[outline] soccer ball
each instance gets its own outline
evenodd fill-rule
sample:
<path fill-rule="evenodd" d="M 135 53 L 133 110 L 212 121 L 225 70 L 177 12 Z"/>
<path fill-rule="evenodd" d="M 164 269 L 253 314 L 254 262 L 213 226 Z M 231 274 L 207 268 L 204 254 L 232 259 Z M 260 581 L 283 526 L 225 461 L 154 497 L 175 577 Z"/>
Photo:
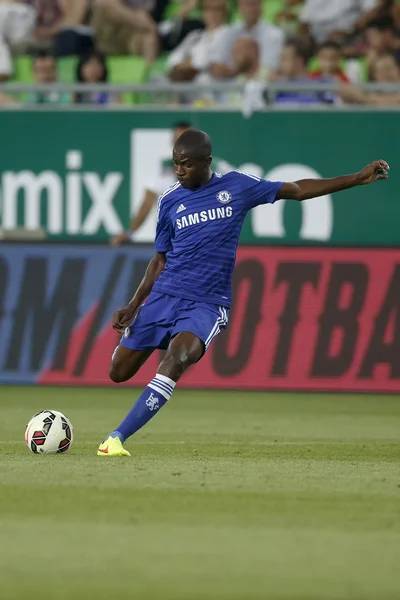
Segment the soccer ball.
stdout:
<path fill-rule="evenodd" d="M 72 444 L 74 435 L 73 428 L 69 420 L 60 412 L 53 410 L 44 410 L 35 415 L 27 425 L 25 435 L 25 441 L 28 447 L 33 453 L 44 454 L 64 453 L 69 449 Z"/>

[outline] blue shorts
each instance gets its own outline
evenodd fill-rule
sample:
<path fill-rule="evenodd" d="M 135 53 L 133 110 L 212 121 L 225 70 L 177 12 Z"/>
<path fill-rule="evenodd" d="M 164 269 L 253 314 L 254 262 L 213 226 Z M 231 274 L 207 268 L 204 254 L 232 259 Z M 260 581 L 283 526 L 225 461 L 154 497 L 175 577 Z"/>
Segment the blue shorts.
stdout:
<path fill-rule="evenodd" d="M 181 332 L 191 332 L 203 341 L 206 350 L 221 330 L 226 328 L 228 323 L 228 309 L 224 307 L 206 303 L 183 299 L 178 297 L 152 292 L 145 303 L 141 306 L 132 325 L 126 329 L 120 343 L 123 346 L 133 350 L 160 349 L 166 350 L 172 338 Z"/>

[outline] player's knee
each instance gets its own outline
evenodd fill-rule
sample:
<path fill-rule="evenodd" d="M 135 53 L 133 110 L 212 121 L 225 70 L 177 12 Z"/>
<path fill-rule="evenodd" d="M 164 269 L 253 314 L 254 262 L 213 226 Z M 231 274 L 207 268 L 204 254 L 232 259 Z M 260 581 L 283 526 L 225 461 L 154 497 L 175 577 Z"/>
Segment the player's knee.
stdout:
<path fill-rule="evenodd" d="M 127 375 L 126 370 L 117 365 L 113 364 L 111 364 L 109 372 L 109 376 L 111 380 L 115 383 L 122 383 L 128 380 L 129 378 L 128 373 Z"/>

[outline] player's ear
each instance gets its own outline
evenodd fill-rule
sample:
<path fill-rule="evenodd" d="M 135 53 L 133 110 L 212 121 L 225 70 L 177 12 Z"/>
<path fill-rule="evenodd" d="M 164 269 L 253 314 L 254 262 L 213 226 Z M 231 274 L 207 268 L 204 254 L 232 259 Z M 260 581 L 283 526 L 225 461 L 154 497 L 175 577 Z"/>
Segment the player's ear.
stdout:
<path fill-rule="evenodd" d="M 209 168 L 212 162 L 212 156 L 209 156 L 206 161 L 206 167 Z"/>

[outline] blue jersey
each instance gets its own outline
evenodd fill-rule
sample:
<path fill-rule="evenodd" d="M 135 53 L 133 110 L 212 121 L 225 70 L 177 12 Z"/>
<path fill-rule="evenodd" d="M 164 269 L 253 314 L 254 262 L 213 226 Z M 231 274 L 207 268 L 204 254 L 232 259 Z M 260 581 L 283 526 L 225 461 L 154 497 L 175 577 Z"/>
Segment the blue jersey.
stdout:
<path fill-rule="evenodd" d="M 154 284 L 153 291 L 190 300 L 195 300 L 229 307 L 231 302 L 232 275 L 235 263 L 237 246 L 243 222 L 248 212 L 259 204 L 274 203 L 283 182 L 272 182 L 236 171 L 232 171 L 223 176 L 215 173 L 207 185 L 193 190 L 185 189 L 178 182 L 159 198 L 155 247 L 157 252 L 167 252 L 167 260 L 165 268 Z"/>

